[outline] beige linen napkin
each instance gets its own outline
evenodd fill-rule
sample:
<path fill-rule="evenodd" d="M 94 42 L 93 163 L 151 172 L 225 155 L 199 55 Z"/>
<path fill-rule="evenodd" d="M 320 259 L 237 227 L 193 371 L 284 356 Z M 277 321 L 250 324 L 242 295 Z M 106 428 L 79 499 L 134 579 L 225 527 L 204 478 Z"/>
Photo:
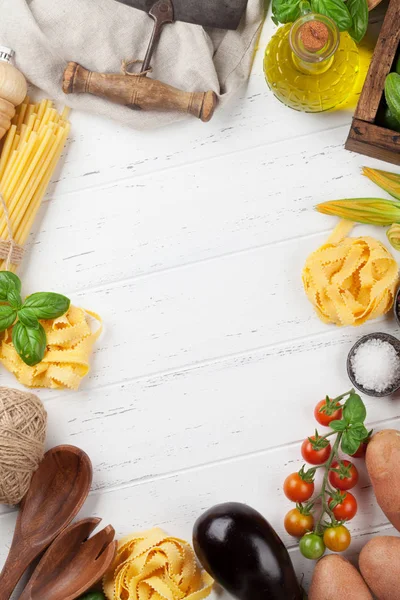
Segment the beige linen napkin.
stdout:
<path fill-rule="evenodd" d="M 73 60 L 92 70 L 104 72 L 120 72 L 122 59 L 143 59 L 146 51 L 153 24 L 152 19 L 143 12 L 121 4 L 113 0 L 0 0 L 0 44 L 13 48 L 16 53 L 16 64 L 32 84 L 45 91 L 48 96 L 72 106 L 118 120 L 140 129 L 160 126 L 182 118 L 179 113 L 167 113 L 135 111 L 86 94 L 65 96 L 61 89 L 62 75 L 67 62 Z M 237 31 L 206 30 L 200 26 L 177 22 L 165 27 L 152 62 L 153 68 L 152 77 L 187 91 L 205 91 L 211 89 L 219 95 L 222 105 L 247 79 L 251 69 L 253 57 L 264 15 L 264 0 L 249 0 L 246 13 Z"/>

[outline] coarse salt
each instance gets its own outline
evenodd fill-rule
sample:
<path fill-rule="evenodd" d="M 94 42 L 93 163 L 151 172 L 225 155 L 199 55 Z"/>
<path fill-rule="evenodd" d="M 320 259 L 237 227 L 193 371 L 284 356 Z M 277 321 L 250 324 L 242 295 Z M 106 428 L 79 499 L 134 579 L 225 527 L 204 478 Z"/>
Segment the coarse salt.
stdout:
<path fill-rule="evenodd" d="M 371 338 L 359 346 L 351 359 L 351 364 L 356 382 L 366 389 L 380 393 L 391 388 L 396 381 L 400 379 L 400 359 L 393 345 L 386 341 L 376 338 Z"/>

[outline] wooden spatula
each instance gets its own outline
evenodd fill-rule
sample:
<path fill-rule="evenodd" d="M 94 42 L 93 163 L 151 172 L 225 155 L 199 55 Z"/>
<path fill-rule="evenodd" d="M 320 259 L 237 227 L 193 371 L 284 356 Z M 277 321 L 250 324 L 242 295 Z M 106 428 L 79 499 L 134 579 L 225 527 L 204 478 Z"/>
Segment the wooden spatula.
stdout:
<path fill-rule="evenodd" d="M 80 596 L 100 580 L 111 564 L 115 555 L 117 542 L 113 541 L 115 533 L 113 528 L 109 525 L 92 537 L 88 539 L 101 520 L 97 518 L 88 518 L 70 526 L 59 535 L 44 555 L 23 592 L 19 600 L 73 600 Z"/>
<path fill-rule="evenodd" d="M 32 479 L 29 491 L 22 502 L 16 525 L 12 546 L 0 577 L 0 600 L 8 600 L 21 577 L 30 564 L 48 547 L 62 530 L 66 528 L 77 514 L 85 501 L 90 489 L 92 478 L 92 467 L 89 457 L 81 450 L 73 446 L 58 446 L 47 452 L 38 469 Z"/>

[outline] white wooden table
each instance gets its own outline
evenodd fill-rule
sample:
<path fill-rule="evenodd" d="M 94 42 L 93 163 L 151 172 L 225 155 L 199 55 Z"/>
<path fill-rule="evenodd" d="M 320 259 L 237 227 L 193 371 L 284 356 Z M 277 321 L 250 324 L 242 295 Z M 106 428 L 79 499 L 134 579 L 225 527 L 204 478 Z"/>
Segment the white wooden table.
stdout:
<path fill-rule="evenodd" d="M 282 519 L 291 506 L 281 491 L 285 476 L 301 467 L 300 442 L 314 431 L 313 408 L 326 394 L 337 395 L 350 388 L 345 366 L 347 351 L 361 334 L 376 330 L 393 331 L 394 323 L 388 318 L 357 329 L 328 327 L 318 320 L 302 291 L 301 270 L 308 253 L 323 243 L 335 221 L 313 212 L 313 205 L 322 199 L 377 195 L 377 188 L 360 174 L 360 166 L 381 164 L 343 150 L 351 118 L 349 111 L 317 115 L 298 114 L 276 101 L 265 84 L 262 69 L 263 51 L 273 29 L 268 19 L 248 87 L 207 125 L 193 119 L 167 129 L 138 133 L 119 124 L 77 112 L 72 113 L 72 136 L 61 172 L 52 185 L 33 233 L 22 276 L 26 293 L 40 289 L 55 289 L 70 296 L 73 302 L 96 311 L 104 318 L 105 332 L 96 346 L 91 372 L 78 393 L 39 391 L 49 415 L 48 447 L 64 442 L 78 445 L 90 455 L 94 466 L 94 486 L 82 515 L 98 515 L 115 526 L 118 535 L 159 525 L 171 534 L 189 539 L 195 518 L 215 503 L 234 500 L 249 503 L 264 514 L 287 543 L 299 574 L 309 579 L 313 564 L 299 557 L 296 541 L 285 535 Z M 361 511 L 351 525 L 354 538 L 349 556 L 354 556 L 371 533 L 391 531 L 363 473 L 357 494 Z M 370 425 L 380 427 L 399 427 L 399 399 L 366 399 Z M 0 560 L 3 564 L 11 541 L 16 512 L 3 506 L 0 510 Z M 2 370 L 1 385 L 17 386 L 14 378 Z M 384 240 L 384 231 L 359 227 Z"/>

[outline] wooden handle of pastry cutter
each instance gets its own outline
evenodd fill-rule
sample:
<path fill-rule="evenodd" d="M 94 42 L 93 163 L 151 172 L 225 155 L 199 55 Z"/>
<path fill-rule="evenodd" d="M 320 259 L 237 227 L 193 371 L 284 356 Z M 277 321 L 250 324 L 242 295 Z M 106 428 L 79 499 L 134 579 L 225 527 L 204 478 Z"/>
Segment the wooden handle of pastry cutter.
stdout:
<path fill-rule="evenodd" d="M 213 116 L 217 102 L 216 94 L 212 91 L 204 92 L 185 92 L 156 80 L 147 77 L 143 75 L 106 74 L 89 71 L 75 62 L 69 62 L 65 70 L 63 80 L 63 90 L 66 94 L 75 93 L 90 93 L 134 109 L 166 111 L 177 111 L 191 114 L 205 122 L 209 121 Z"/>

